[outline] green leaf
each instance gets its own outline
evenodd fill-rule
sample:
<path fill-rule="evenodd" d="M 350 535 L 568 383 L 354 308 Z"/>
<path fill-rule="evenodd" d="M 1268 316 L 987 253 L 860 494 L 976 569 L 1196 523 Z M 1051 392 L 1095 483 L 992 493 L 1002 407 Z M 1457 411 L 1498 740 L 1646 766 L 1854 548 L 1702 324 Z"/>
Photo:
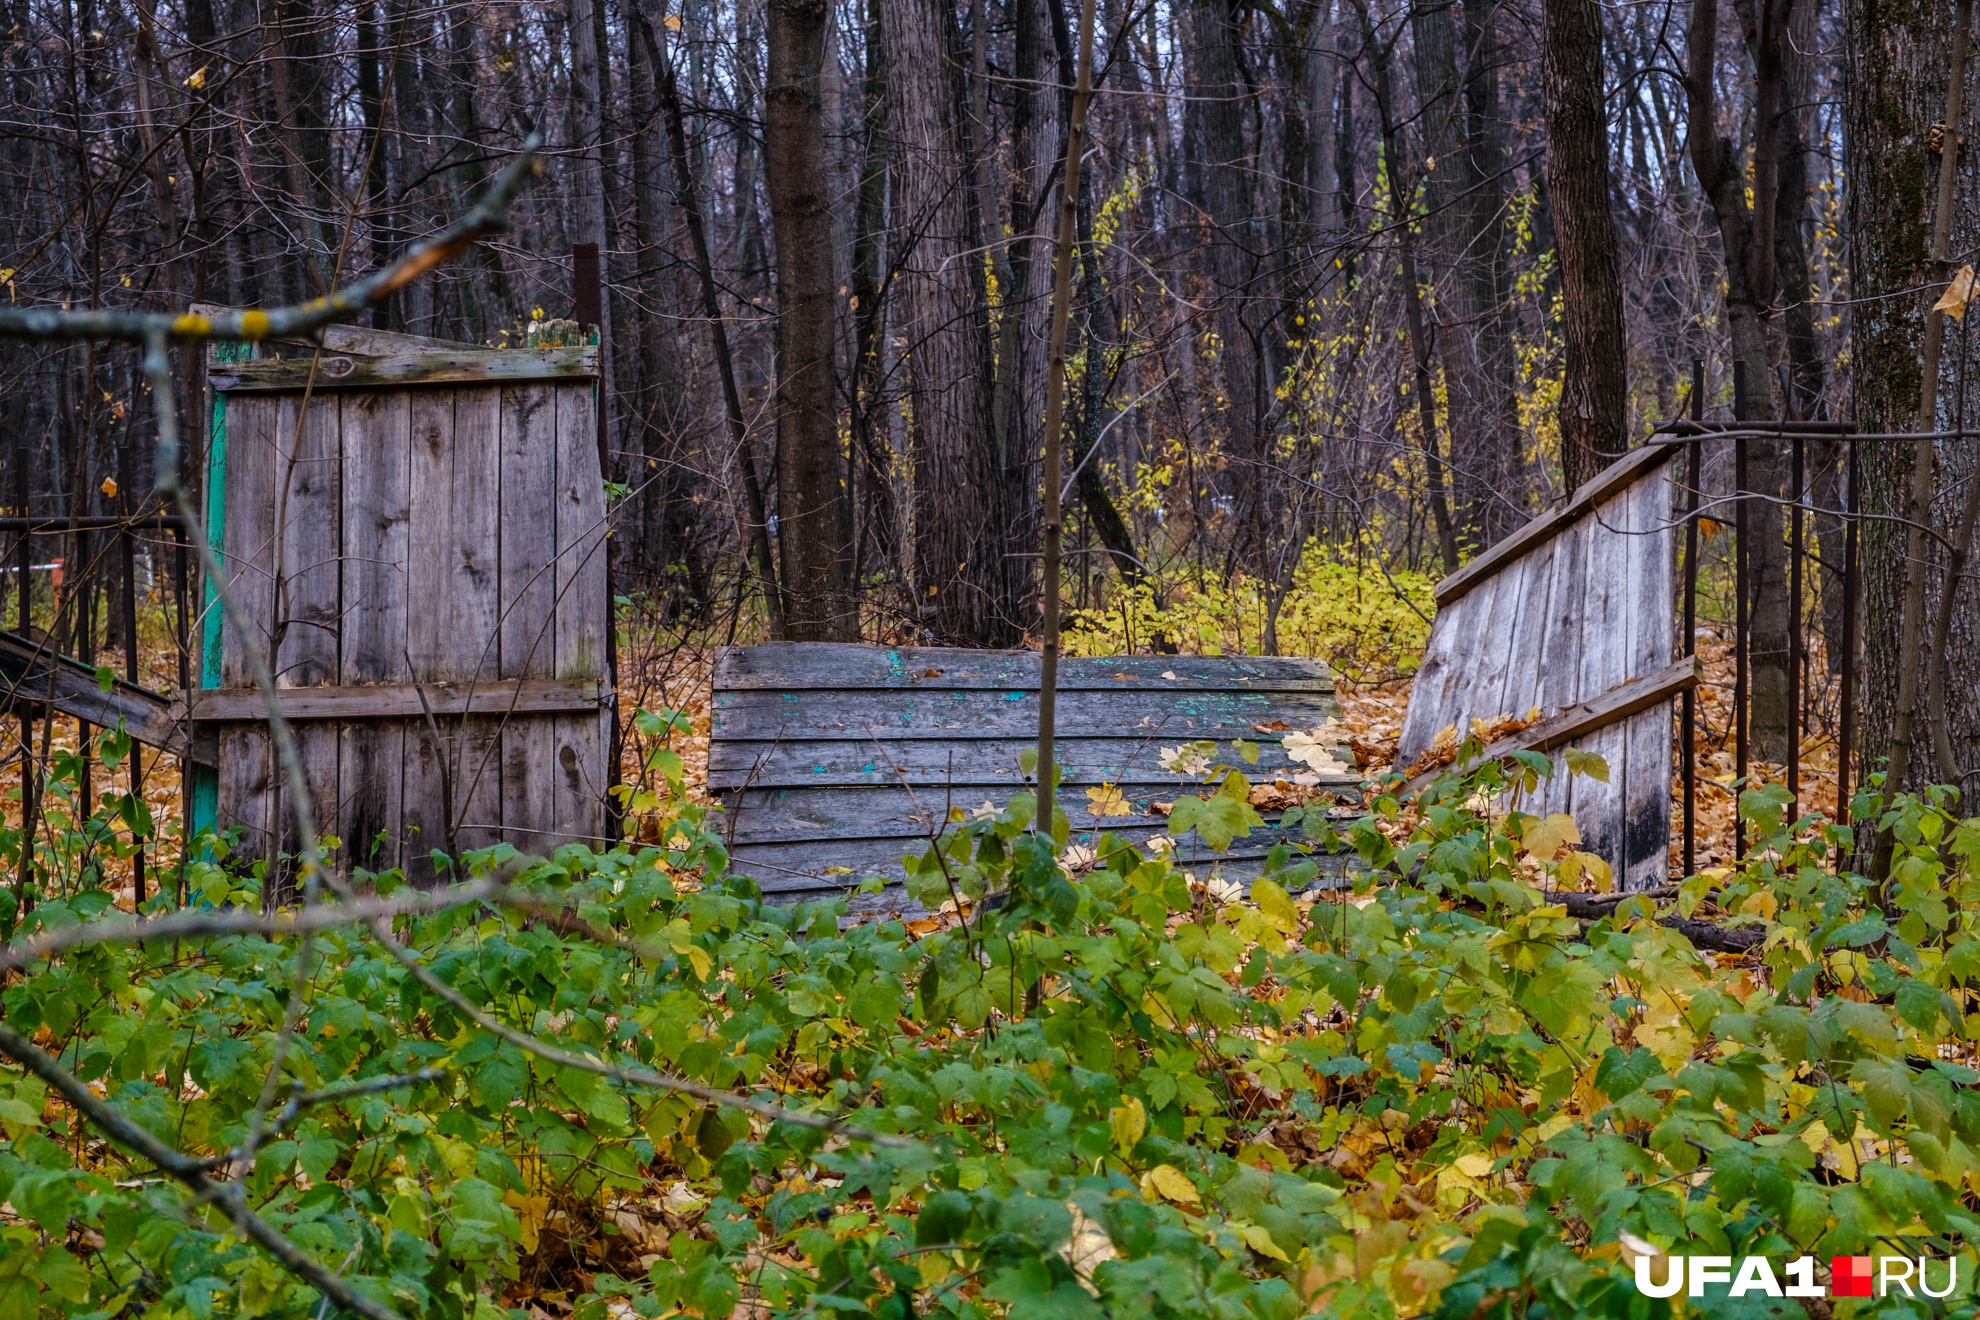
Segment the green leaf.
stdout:
<path fill-rule="evenodd" d="M 915 1245 L 919 1247 L 961 1242 L 973 1209 L 973 1203 L 967 1195 L 958 1191 L 938 1191 L 927 1200 L 915 1221 Z"/>
<path fill-rule="evenodd" d="M 1903 1062 L 1893 1060 L 1861 1059 L 1852 1067 L 1850 1075 L 1851 1081 L 1860 1089 L 1869 1112 L 1886 1128 L 1902 1117 L 1910 1102 L 1913 1075 Z"/>

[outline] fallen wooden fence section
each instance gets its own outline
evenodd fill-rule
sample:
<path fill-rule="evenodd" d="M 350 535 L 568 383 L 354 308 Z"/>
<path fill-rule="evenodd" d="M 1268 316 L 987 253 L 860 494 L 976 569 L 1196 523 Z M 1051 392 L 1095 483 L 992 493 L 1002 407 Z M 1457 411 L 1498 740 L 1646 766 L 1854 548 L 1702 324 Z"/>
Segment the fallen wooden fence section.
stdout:
<path fill-rule="evenodd" d="M 1531 523 L 1438 584 L 1439 610 L 1400 737 L 1397 764 L 1407 767 L 1432 748 L 1446 729 L 1464 738 L 1474 724 L 1539 714 L 1542 722 L 1492 748 L 1495 755 L 1525 747 L 1551 751 L 1572 744 L 1604 759 L 1609 782 L 1566 773 L 1564 756 L 1555 756 L 1556 776 L 1519 807 L 1529 812 L 1572 812 L 1587 849 L 1608 859 L 1623 887 L 1646 890 L 1667 879 L 1673 752 L 1671 697 L 1696 681 L 1688 661 L 1672 666 L 1674 533 L 1667 447 L 1637 449 L 1582 487 L 1564 507 Z"/>
<path fill-rule="evenodd" d="M 56 654 L 47 645 L 11 632 L 0 633 L 0 695 L 10 704 L 57 711 L 99 727 L 114 728 L 121 724 L 134 739 L 178 756 L 211 762 L 211 755 L 199 756 L 189 744 L 176 701 L 130 682 L 113 679 L 105 687 L 96 668 L 72 658 Z"/>
<path fill-rule="evenodd" d="M 973 811 L 1027 788 L 1019 755 L 1035 741 L 1040 659 L 1035 653 L 808 644 L 774 644 L 725 650 L 715 670 L 708 786 L 728 810 L 735 865 L 771 894 L 797 899 L 848 889 L 871 875 L 898 884 L 905 853 L 923 851 L 953 806 Z M 1127 656 L 1061 662 L 1056 736 L 1063 777 L 1058 801 L 1071 822 L 1074 842 L 1088 844 L 1107 831 L 1138 843 L 1166 829 L 1165 812 L 1155 807 L 1202 786 L 1160 765 L 1161 749 L 1207 738 L 1218 743 L 1218 759 L 1240 766 L 1255 784 L 1306 772 L 1279 744 L 1287 731 L 1317 729 L 1340 714 L 1332 677 L 1322 661 L 1278 657 Z M 1283 832 L 1268 828 L 1216 858 L 1192 833 L 1178 843 L 1179 857 L 1202 868 L 1215 863 L 1233 878 L 1256 874 Z M 1096 818 L 1085 789 L 1116 784 L 1133 812 L 1126 817 Z M 905 895 L 897 888 L 855 904 L 864 911 L 906 908 Z M 1351 796 L 1359 787 L 1358 775 L 1323 775 L 1315 786 Z M 1228 745 L 1239 738 L 1260 744 L 1257 767 L 1241 763 Z"/>

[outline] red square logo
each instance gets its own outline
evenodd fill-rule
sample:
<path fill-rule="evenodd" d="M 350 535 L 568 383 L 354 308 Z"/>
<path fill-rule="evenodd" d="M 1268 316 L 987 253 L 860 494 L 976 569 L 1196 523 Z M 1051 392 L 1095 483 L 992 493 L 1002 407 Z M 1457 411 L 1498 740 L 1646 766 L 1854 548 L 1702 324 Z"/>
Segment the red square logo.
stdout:
<path fill-rule="evenodd" d="M 1832 1297 L 1870 1297 L 1873 1293 L 1873 1258 L 1866 1256 L 1842 1256 L 1832 1258 Z"/>

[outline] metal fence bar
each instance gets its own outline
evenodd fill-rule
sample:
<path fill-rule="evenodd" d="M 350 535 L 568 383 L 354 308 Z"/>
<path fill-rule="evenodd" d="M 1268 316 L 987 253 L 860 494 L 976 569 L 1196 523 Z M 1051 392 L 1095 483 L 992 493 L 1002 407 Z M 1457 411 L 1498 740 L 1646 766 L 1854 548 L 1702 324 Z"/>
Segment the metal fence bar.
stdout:
<path fill-rule="evenodd" d="M 1688 455 L 1683 632 L 1683 654 L 1688 658 L 1695 657 L 1699 552 L 1698 512 L 1701 481 L 1701 446 L 1692 446 Z M 1697 701 L 1695 689 L 1688 686 L 1681 695 L 1680 735 L 1683 799 L 1682 870 L 1686 877 L 1696 873 L 1696 733 Z M 1691 410 L 1694 419 L 1702 419 L 1704 404 L 1704 360 L 1693 359 Z"/>

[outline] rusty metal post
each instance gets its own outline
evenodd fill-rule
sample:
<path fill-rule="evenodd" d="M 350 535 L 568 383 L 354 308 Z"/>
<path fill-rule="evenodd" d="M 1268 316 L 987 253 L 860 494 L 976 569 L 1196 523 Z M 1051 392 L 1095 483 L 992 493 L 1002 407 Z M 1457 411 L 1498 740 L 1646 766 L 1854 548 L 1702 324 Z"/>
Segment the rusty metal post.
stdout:
<path fill-rule="evenodd" d="M 22 835 L 16 897 L 18 914 L 24 916 L 31 910 L 34 838 L 37 828 L 38 790 L 34 750 L 34 724 L 31 704 L 23 700 L 19 704 L 21 753 Z M 31 491 L 28 468 L 28 449 L 24 441 L 15 445 L 15 499 L 24 522 L 16 547 L 17 569 L 18 633 L 26 638 L 32 625 L 32 544 Z"/>
<path fill-rule="evenodd" d="M 1735 747 L 1734 827 L 1734 861 L 1744 857 L 1745 831 L 1738 813 L 1738 794 L 1743 791 L 1748 768 L 1748 724 L 1746 707 L 1748 691 L 1747 637 L 1748 623 L 1748 509 L 1747 502 L 1749 445 L 1744 435 L 1735 438 L 1735 490 L 1736 512 L 1735 541 L 1735 674 L 1733 712 Z M 1734 398 L 1736 420 L 1744 421 L 1745 363 L 1734 361 Z"/>
<path fill-rule="evenodd" d="M 1693 439 L 1688 447 L 1683 634 L 1683 654 L 1690 659 L 1696 655 L 1696 607 L 1699 549 L 1698 511 L 1703 439 Z M 1696 689 L 1687 686 L 1681 697 L 1680 738 L 1683 794 L 1682 871 L 1686 878 L 1696 873 Z M 1703 421 L 1704 360 L 1693 359 L 1691 413 L 1693 421 Z"/>
<path fill-rule="evenodd" d="M 1798 819 L 1799 810 L 1799 750 L 1803 726 L 1801 704 L 1803 693 L 1801 670 L 1805 649 L 1802 638 L 1802 592 L 1804 460 L 1804 438 L 1798 434 L 1792 439 L 1792 505 L 1790 511 L 1789 563 L 1789 641 L 1787 702 L 1790 722 L 1788 755 L 1786 768 L 1787 786 L 1791 799 L 1789 820 Z"/>
<path fill-rule="evenodd" d="M 1852 818 L 1849 791 L 1855 730 L 1855 675 L 1858 581 L 1858 521 L 1860 468 L 1857 444 L 1850 446 L 1844 503 L 1844 563 L 1842 645 L 1839 686 L 1838 819 L 1848 823 Z"/>
<path fill-rule="evenodd" d="M 122 574 L 121 626 L 124 636 L 126 681 L 137 684 L 139 671 L 135 569 L 135 535 L 129 523 L 133 485 L 132 464 L 132 445 L 121 445 L 118 456 L 118 512 L 127 522 L 118 537 Z M 146 852 L 143 841 L 137 838 L 134 831 L 132 858 L 134 909 L 142 907 L 146 897 Z M 143 801 L 143 768 L 142 745 L 132 738 L 128 751 L 128 772 L 130 792 L 135 803 Z"/>
<path fill-rule="evenodd" d="M 596 243 L 573 244 L 572 253 L 574 319 L 580 324 L 599 327 L 600 373 L 596 394 L 597 448 L 602 480 L 612 481 L 608 418 L 609 398 L 605 383 L 609 377 L 604 357 L 609 350 L 604 324 L 600 252 Z M 606 545 L 606 616 L 605 621 L 607 682 L 611 696 L 608 708 L 608 759 L 605 805 L 606 818 L 615 835 L 624 813 L 618 796 L 611 791 L 621 783 L 623 749 L 618 690 L 618 671 L 616 614 L 618 538 L 608 538 Z"/>

